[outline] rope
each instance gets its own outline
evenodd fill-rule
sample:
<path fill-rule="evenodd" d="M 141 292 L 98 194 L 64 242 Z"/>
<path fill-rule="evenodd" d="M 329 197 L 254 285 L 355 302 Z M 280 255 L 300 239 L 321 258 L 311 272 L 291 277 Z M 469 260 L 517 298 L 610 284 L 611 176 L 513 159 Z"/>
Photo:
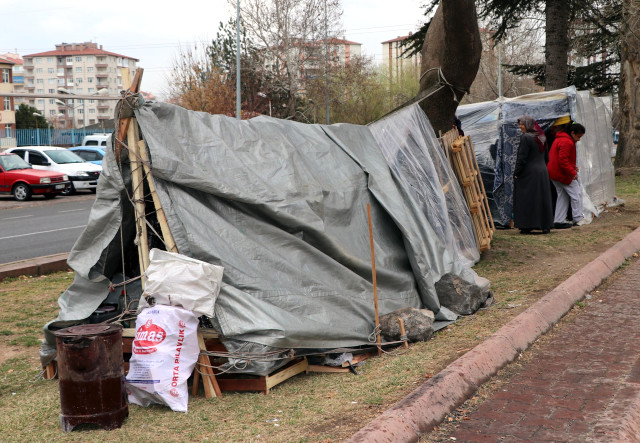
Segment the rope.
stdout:
<path fill-rule="evenodd" d="M 469 90 L 470 89 L 454 85 L 446 80 L 442 71 L 441 67 L 435 67 L 429 69 L 420 75 L 420 81 L 422 81 L 423 77 L 432 71 L 437 70 L 438 74 L 438 79 L 436 84 L 441 86 L 436 91 L 440 90 L 443 87 L 449 87 L 452 92 L 455 103 L 459 103 L 459 100 L 457 98 L 456 91 L 460 91 L 464 94 L 469 94 Z M 423 97 L 419 102 L 425 99 L 427 97 Z"/>

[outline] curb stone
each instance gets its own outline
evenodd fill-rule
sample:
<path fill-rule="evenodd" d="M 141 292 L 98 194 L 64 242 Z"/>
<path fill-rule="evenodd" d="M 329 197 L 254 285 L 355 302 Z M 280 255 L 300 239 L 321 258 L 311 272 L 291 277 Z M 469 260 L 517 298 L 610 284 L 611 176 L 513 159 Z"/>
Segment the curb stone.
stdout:
<path fill-rule="evenodd" d="M 0 264 L 0 281 L 10 277 L 18 277 L 23 275 L 38 276 L 54 272 L 70 269 L 67 263 L 68 253 L 63 253 L 7 263 Z"/>
<path fill-rule="evenodd" d="M 640 249 L 640 228 L 638 228 L 585 266 L 505 325 L 485 341 L 455 361 L 349 438 L 346 442 L 417 442 L 420 435 L 430 431 L 443 420 L 446 416 L 470 397 L 479 385 L 491 378 L 503 367 L 514 360 L 520 352 L 529 346 L 563 317 L 576 303 L 608 277 L 629 258 Z M 640 428 L 630 417 L 623 430 L 617 429 L 619 436 Z M 603 422 L 599 430 L 603 435 L 615 432 L 610 423 Z"/>

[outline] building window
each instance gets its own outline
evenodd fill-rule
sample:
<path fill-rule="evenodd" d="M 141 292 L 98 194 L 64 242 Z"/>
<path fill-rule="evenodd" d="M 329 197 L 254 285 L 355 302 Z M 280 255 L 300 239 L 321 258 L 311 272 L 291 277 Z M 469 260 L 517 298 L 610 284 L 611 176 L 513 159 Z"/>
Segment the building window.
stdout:
<path fill-rule="evenodd" d="M 3 70 L 2 68 L 2 82 L 5 83 L 9 83 L 10 81 L 10 71 L 8 68 L 4 68 Z"/>
<path fill-rule="evenodd" d="M 58 57 L 57 62 L 59 63 L 57 64 L 61 64 L 63 63 L 63 59 L 62 57 Z"/>
<path fill-rule="evenodd" d="M 89 114 L 95 114 L 95 109 L 91 108 L 89 110 Z"/>
<path fill-rule="evenodd" d="M 49 114 L 52 116 L 56 114 L 56 110 L 52 109 L 50 111 L 49 109 Z"/>
<path fill-rule="evenodd" d="M 96 101 L 94 99 L 90 99 L 89 102 L 91 104 L 92 104 Z"/>
<path fill-rule="evenodd" d="M 93 60 L 93 56 L 87 56 L 86 59 L 87 62 L 92 62 Z"/>
<path fill-rule="evenodd" d="M 82 57 L 78 56 L 76 56 L 75 59 L 76 62 L 80 62 L 82 61 Z"/>
<path fill-rule="evenodd" d="M 4 110 L 11 110 L 11 104 L 10 97 L 4 97 Z"/>
<path fill-rule="evenodd" d="M 66 57 L 66 62 L 68 63 L 72 63 L 73 61 L 73 57 Z"/>
<path fill-rule="evenodd" d="M 40 63 L 42 63 L 42 59 L 41 57 L 37 57 L 35 60 L 35 62 L 39 64 Z"/>
<path fill-rule="evenodd" d="M 87 67 L 87 72 L 92 72 L 94 71 L 94 67 Z"/>
<path fill-rule="evenodd" d="M 54 94 L 56 92 L 55 89 L 50 89 L 47 91 L 51 94 Z"/>
<path fill-rule="evenodd" d="M 55 99 L 49 99 L 49 104 L 54 105 L 55 103 Z"/>
<path fill-rule="evenodd" d="M 49 78 L 48 80 L 48 84 L 52 85 L 57 83 L 57 78 Z"/>
<path fill-rule="evenodd" d="M 38 105 L 42 107 L 44 107 L 45 101 L 44 99 L 38 99 L 37 102 Z"/>
<path fill-rule="evenodd" d="M 76 67 L 76 72 L 82 72 L 82 67 Z"/>
<path fill-rule="evenodd" d="M 36 79 L 36 83 L 38 84 L 42 84 L 44 83 L 44 79 Z"/>
<path fill-rule="evenodd" d="M 83 88 L 76 88 L 76 93 L 83 93 Z"/>
<path fill-rule="evenodd" d="M 44 89 L 37 89 L 37 91 L 35 91 L 39 94 L 44 94 Z"/>
<path fill-rule="evenodd" d="M 62 76 L 60 75 L 64 75 L 64 68 L 57 68 L 57 75 Z"/>
<path fill-rule="evenodd" d="M 64 86 L 65 84 L 65 82 L 63 78 L 62 79 L 58 79 L 58 86 Z"/>
<path fill-rule="evenodd" d="M 5 128 L 5 137 L 8 138 L 12 138 L 12 129 L 10 125 L 6 125 Z"/>
<path fill-rule="evenodd" d="M 77 78 L 76 81 L 77 83 L 81 83 L 83 82 L 83 78 Z"/>
<path fill-rule="evenodd" d="M 84 113 L 84 109 L 81 108 L 77 110 L 78 112 L 78 114 L 82 114 Z"/>
<path fill-rule="evenodd" d="M 53 57 L 47 57 L 47 62 L 49 63 L 53 63 L 54 59 Z"/>
<path fill-rule="evenodd" d="M 48 72 L 49 74 L 53 74 L 54 72 L 54 68 L 48 68 Z"/>
<path fill-rule="evenodd" d="M 43 73 L 43 68 L 37 68 L 36 71 L 38 73 Z"/>
<path fill-rule="evenodd" d="M 88 93 L 92 93 L 95 92 L 95 88 L 88 88 Z"/>
<path fill-rule="evenodd" d="M 92 77 L 88 77 L 87 80 L 88 83 L 93 83 L 93 79 L 94 80 Z"/>

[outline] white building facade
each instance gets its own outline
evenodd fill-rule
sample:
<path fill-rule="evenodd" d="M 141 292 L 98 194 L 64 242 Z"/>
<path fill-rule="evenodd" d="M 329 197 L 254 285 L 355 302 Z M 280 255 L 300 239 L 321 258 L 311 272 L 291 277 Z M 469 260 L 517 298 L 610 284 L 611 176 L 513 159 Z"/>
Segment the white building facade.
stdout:
<path fill-rule="evenodd" d="M 33 94 L 34 98 L 28 97 L 28 104 L 36 108 L 56 127 L 69 127 L 80 128 L 114 118 L 116 100 L 100 100 L 98 93 L 109 96 L 117 96 L 122 88 L 122 70 L 129 70 L 132 79 L 138 59 L 107 51 L 101 45 L 91 42 L 83 43 L 65 43 L 57 44 L 54 51 L 25 55 L 23 59 L 24 63 L 24 88 L 26 93 Z M 72 94 L 83 95 L 96 94 L 96 99 L 73 99 L 71 94 L 63 104 L 57 99 L 37 97 L 38 95 L 59 93 L 61 88 Z"/>

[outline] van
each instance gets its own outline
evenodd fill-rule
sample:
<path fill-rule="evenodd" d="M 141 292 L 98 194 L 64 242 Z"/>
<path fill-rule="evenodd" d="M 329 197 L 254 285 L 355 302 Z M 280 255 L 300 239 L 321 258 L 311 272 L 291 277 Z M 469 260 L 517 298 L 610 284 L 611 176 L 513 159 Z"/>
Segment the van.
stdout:
<path fill-rule="evenodd" d="M 84 137 L 82 142 L 82 146 L 107 146 L 107 140 L 110 134 L 92 134 Z"/>

